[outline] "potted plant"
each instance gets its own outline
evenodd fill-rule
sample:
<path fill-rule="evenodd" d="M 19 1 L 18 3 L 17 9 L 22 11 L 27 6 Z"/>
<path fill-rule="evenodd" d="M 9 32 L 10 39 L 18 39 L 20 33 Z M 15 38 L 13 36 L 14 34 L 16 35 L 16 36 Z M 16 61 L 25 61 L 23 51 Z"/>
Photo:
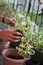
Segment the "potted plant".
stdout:
<path fill-rule="evenodd" d="M 24 65 L 25 62 L 30 59 L 31 55 L 34 55 L 35 53 L 35 51 L 31 48 L 33 48 L 30 44 L 26 43 L 21 43 L 18 48 L 17 46 L 16 49 L 6 49 L 2 52 L 3 58 L 3 64 L 6 65 Z"/>
<path fill-rule="evenodd" d="M 28 24 L 28 22 L 26 23 L 26 21 L 28 21 L 31 18 L 28 19 L 27 18 L 25 19 L 25 17 L 23 15 L 19 14 L 19 18 L 16 19 L 17 20 L 17 23 L 16 26 L 12 28 L 13 30 L 19 30 L 19 32 L 21 31 L 23 35 L 23 37 L 20 39 L 21 43 L 19 44 L 19 46 L 17 44 L 16 47 L 14 45 L 16 44 L 13 44 L 13 45 L 11 44 L 12 46 L 14 46 L 14 48 L 12 47 L 12 48 L 6 49 L 2 52 L 2 56 L 3 56 L 3 63 L 4 63 L 4 65 L 24 65 L 25 62 L 31 58 L 31 55 L 34 55 L 35 54 L 35 51 L 33 50 L 33 46 L 32 46 L 29 44 L 29 41 L 28 38 L 30 37 L 28 36 L 28 31 L 30 24 Z M 17 17 L 15 16 L 15 18 Z M 20 21 L 22 21 L 20 22 Z M 26 19 L 27 19 L 27 20 Z M 29 26 L 28 25 L 29 25 Z"/>

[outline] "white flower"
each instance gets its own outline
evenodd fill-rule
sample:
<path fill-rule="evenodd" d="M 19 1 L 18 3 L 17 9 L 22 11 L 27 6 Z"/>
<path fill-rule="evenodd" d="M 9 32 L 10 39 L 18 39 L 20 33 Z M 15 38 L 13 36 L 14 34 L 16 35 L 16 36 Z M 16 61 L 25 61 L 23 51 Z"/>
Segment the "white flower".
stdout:
<path fill-rule="evenodd" d="M 24 18 L 26 17 L 20 14 L 19 15 L 20 18 Z"/>
<path fill-rule="evenodd" d="M 24 19 L 22 22 L 22 26 L 26 26 L 26 21 Z"/>

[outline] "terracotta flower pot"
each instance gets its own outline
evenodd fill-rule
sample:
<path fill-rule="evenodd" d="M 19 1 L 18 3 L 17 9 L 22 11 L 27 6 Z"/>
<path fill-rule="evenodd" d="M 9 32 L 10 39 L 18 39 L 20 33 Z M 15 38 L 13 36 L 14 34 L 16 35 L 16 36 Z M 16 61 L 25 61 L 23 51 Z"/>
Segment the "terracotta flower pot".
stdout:
<path fill-rule="evenodd" d="M 25 59 L 22 57 L 22 59 L 20 58 L 16 59 L 18 58 L 14 59 L 14 57 L 17 57 L 18 55 L 18 51 L 14 49 L 6 49 L 2 52 L 3 60 L 3 65 L 25 65 L 23 64 L 27 61 L 25 60 L 29 60 L 31 58 Z M 13 59 L 11 57 L 9 56 L 13 56 Z"/>

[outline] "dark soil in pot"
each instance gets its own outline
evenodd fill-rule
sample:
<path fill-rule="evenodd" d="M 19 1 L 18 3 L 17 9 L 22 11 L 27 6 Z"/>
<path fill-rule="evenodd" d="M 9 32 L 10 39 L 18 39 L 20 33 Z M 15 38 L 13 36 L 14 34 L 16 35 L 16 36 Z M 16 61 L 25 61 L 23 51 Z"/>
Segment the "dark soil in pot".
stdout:
<path fill-rule="evenodd" d="M 7 57 L 11 59 L 15 59 L 18 60 L 25 59 L 21 56 L 16 56 L 8 55 Z"/>

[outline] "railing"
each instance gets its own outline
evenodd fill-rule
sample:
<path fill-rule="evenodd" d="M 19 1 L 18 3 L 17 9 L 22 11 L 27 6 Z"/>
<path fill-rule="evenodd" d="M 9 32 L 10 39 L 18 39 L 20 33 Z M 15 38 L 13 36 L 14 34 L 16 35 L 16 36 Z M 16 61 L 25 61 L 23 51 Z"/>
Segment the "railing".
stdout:
<path fill-rule="evenodd" d="M 41 9 L 41 13 L 39 13 L 39 9 L 41 4 L 40 1 L 41 0 L 37 0 L 38 2 L 37 10 L 34 9 L 35 4 L 36 0 L 13 0 L 8 0 L 8 4 L 10 1 L 12 2 L 13 1 L 13 2 L 12 4 L 14 9 L 15 5 L 16 5 L 16 9 L 18 9 L 19 8 L 22 12 L 22 10 L 26 10 L 26 6 L 28 1 L 27 13 L 27 15 L 30 11 L 31 7 L 32 6 L 31 16 L 30 15 L 31 19 L 31 21 L 35 10 L 36 13 L 35 12 L 36 16 L 35 18 L 35 22 L 39 27 L 43 26 L 43 8 Z M 38 23 L 37 24 L 37 19 L 39 15 L 40 17 L 40 19 Z M 33 1 L 33 5 L 32 5 L 32 1 Z M 20 9 L 19 7 L 20 5 Z M 19 3 L 19 1 L 20 1 L 20 2 Z M 15 3 L 16 1 L 16 4 Z M 36 5 L 37 5 L 37 4 L 36 3 Z"/>

